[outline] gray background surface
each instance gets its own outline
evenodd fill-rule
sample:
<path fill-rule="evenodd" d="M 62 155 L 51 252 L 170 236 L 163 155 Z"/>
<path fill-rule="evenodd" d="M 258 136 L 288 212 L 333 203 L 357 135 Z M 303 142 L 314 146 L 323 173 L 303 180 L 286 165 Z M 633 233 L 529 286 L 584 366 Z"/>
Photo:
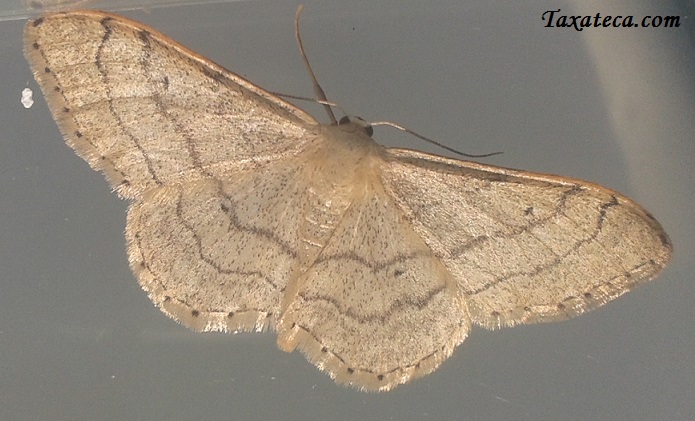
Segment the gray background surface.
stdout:
<path fill-rule="evenodd" d="M 651 211 L 663 223 L 675 246 L 674 260 L 659 279 L 594 312 L 564 323 L 524 326 L 492 332 L 477 328 L 437 372 L 387 394 L 368 394 L 337 386 L 296 352 L 288 355 L 276 348 L 274 334 L 193 334 L 154 308 L 128 269 L 123 234 L 127 204 L 109 192 L 108 184 L 65 145 L 21 54 L 22 21 L 0 22 L 0 410 L 0 420 L 67 419 L 254 419 L 315 420 L 323 419 L 610 420 L 695 420 L 695 266 L 695 166 L 693 26 L 684 2 L 612 3 L 612 8 L 591 3 L 489 1 L 485 2 L 304 1 L 303 38 L 310 58 L 329 98 L 368 120 L 392 120 L 467 153 L 505 152 L 482 162 L 587 179 L 623 192 Z M 280 1 L 245 2 L 181 7 L 126 13 L 269 90 L 309 96 L 312 91 L 291 35 L 296 2 Z M 582 31 L 543 28 L 542 11 L 559 8 L 577 14 L 681 15 L 681 29 L 594 29 Z M 412 147 L 439 154 L 443 151 L 388 129 L 378 129 L 375 138 L 384 145 Z M 23 87 L 34 89 L 36 105 L 25 110 L 18 101 Z M 299 104 L 325 122 L 320 108 Z"/>

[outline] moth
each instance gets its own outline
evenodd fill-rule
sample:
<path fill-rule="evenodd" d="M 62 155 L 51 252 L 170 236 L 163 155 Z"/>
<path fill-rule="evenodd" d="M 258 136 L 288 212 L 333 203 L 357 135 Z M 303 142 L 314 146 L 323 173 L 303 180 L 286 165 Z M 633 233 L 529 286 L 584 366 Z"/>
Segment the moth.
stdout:
<path fill-rule="evenodd" d="M 352 117 L 324 125 L 302 110 L 146 26 L 116 15 L 91 10 L 48 14 L 26 24 L 25 55 L 67 144 L 95 170 L 102 171 L 119 196 L 130 201 L 126 230 L 129 263 L 142 288 L 164 313 L 193 331 L 277 331 L 279 347 L 287 352 L 297 349 L 339 383 L 370 391 L 385 391 L 434 371 L 468 335 L 473 325 L 491 329 L 520 324 L 563 320 L 598 307 L 655 277 L 669 261 L 673 246 L 660 224 L 642 207 L 615 191 L 577 179 L 502 168 L 404 149 L 386 148 L 373 141 L 371 125 Z"/>

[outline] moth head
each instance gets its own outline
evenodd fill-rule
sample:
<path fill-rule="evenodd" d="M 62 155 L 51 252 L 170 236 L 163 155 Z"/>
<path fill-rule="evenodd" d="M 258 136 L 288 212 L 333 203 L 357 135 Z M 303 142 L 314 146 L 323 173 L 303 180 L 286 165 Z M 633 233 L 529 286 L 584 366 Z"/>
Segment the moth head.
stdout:
<path fill-rule="evenodd" d="M 359 128 L 363 131 L 370 137 L 373 135 L 373 128 L 369 122 L 360 117 L 356 116 L 348 116 L 346 115 L 339 120 L 338 125 L 344 125 L 351 124 Z"/>

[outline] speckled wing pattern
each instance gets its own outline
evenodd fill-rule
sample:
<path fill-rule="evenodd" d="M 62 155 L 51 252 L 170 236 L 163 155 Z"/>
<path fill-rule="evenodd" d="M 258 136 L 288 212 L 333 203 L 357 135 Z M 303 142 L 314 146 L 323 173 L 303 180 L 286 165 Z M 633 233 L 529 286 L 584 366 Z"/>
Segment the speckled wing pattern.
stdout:
<path fill-rule="evenodd" d="M 326 367 L 337 381 L 372 390 L 385 390 L 433 371 L 466 338 L 470 325 L 465 302 L 458 292 L 455 280 L 423 240 L 406 223 L 396 203 L 389 197 L 378 177 L 371 177 L 363 186 L 356 183 L 350 204 L 318 257 L 299 279 L 297 293 L 280 321 L 278 343 L 282 349 L 291 350 L 298 346 L 318 367 Z"/>
<path fill-rule="evenodd" d="M 377 145 L 357 125 L 323 126 L 303 111 L 144 26 L 121 17 L 100 12 L 80 11 L 47 15 L 26 24 L 25 53 L 67 143 L 95 169 L 103 171 L 120 196 L 131 200 L 126 231 L 130 265 L 152 301 L 172 318 L 196 331 L 258 331 L 275 328 L 282 350 L 301 349 L 311 361 L 337 381 L 365 390 L 384 391 L 435 370 L 467 336 L 473 323 L 489 328 L 564 319 L 602 305 L 655 276 L 669 261 L 672 245 L 658 222 L 641 207 L 620 194 L 584 181 L 494 167 Z"/>
<path fill-rule="evenodd" d="M 278 282 L 253 287 L 258 294 L 256 303 L 242 295 L 247 290 L 240 287 L 235 296 L 243 296 L 241 302 L 232 299 L 223 306 L 214 307 L 223 298 L 233 298 L 210 286 L 230 284 L 241 277 L 251 284 L 264 276 L 239 269 L 226 271 L 209 260 L 228 248 L 223 246 L 208 257 L 200 247 L 220 247 L 210 236 L 216 233 L 195 231 L 213 228 L 215 213 L 206 213 L 184 225 L 179 223 L 187 206 L 207 212 L 209 203 L 202 201 L 190 204 L 190 189 L 208 192 L 206 180 L 227 178 L 226 173 L 247 174 L 276 161 L 299 154 L 315 137 L 316 122 L 311 116 L 183 47 L 153 30 L 119 16 L 96 12 L 83 12 L 50 14 L 26 25 L 26 54 L 58 124 L 69 145 L 95 169 L 104 171 L 113 188 L 123 197 L 136 200 L 130 208 L 126 232 L 130 264 L 150 298 L 166 313 L 189 327 L 199 330 L 256 330 L 265 328 L 279 308 L 279 296 L 288 277 L 277 277 Z M 281 265 L 286 256 L 269 248 L 266 264 Z M 162 250 L 162 243 L 156 241 L 172 241 L 171 249 Z M 174 250 L 184 238 L 190 240 L 175 254 Z M 238 235 L 243 236 L 244 221 L 240 221 Z M 215 271 L 215 282 L 210 282 L 209 271 Z M 206 307 L 197 306 L 202 300 L 208 303 Z M 205 278 L 208 284 L 195 285 Z M 230 234 L 228 241 L 237 240 Z"/>
<path fill-rule="evenodd" d="M 296 153 L 312 139 L 311 128 L 318 123 L 311 116 L 156 32 L 119 16 L 96 12 L 84 11 L 53 14 L 30 22 L 25 31 L 26 55 L 68 144 L 95 169 L 104 171 L 113 187 L 123 198 L 136 199 L 150 188 L 178 182 L 217 176 L 234 165 L 240 171 Z"/>
<path fill-rule="evenodd" d="M 619 193 L 585 181 L 551 175 L 537 174 L 438 157 L 414 151 L 391 149 L 383 173 L 384 185 L 410 223 L 458 282 L 459 291 L 466 296 L 472 320 L 483 327 L 494 328 L 519 324 L 562 320 L 600 306 L 655 277 L 670 259 L 672 248 L 669 238 L 654 217 L 634 202 Z"/>

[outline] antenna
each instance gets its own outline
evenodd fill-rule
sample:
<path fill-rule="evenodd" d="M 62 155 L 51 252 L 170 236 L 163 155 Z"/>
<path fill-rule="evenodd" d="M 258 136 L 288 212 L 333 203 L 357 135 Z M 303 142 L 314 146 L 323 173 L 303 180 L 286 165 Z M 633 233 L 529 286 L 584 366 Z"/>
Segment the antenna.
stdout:
<path fill-rule="evenodd" d="M 332 125 L 336 125 L 337 121 L 331 107 L 327 103 L 327 98 L 316 77 L 306 55 L 300 35 L 299 28 L 299 20 L 303 7 L 300 3 L 297 9 L 295 16 L 295 35 L 302 58 L 306 68 L 312 80 L 314 92 L 318 100 L 322 104 L 328 115 Z"/>
<path fill-rule="evenodd" d="M 392 122 L 386 121 L 379 121 L 377 122 L 372 122 L 370 126 L 389 126 L 397 129 L 412 135 L 423 140 L 441 148 L 449 151 L 458 155 L 471 158 L 479 158 L 488 157 L 500 154 L 503 152 L 495 152 L 483 154 L 469 154 L 458 151 L 432 139 L 426 137 L 405 127 L 399 125 Z"/>
<path fill-rule="evenodd" d="M 321 87 L 309 62 L 301 39 L 299 28 L 299 20 L 304 6 L 300 4 L 295 14 L 295 35 L 304 65 L 312 80 L 314 92 L 317 98 L 316 100 L 303 97 L 278 93 L 277 95 L 294 99 L 315 101 L 322 104 L 327 113 L 332 125 L 339 124 L 332 110 L 331 106 L 335 106 L 340 109 L 347 115 L 342 109 L 335 104 L 328 101 L 324 91 Z M 372 126 L 383 125 L 392 127 L 410 134 L 439 147 L 461 156 L 472 158 L 483 158 L 503 153 L 498 152 L 476 155 L 463 153 L 417 133 L 400 125 L 386 121 L 368 123 Z"/>

